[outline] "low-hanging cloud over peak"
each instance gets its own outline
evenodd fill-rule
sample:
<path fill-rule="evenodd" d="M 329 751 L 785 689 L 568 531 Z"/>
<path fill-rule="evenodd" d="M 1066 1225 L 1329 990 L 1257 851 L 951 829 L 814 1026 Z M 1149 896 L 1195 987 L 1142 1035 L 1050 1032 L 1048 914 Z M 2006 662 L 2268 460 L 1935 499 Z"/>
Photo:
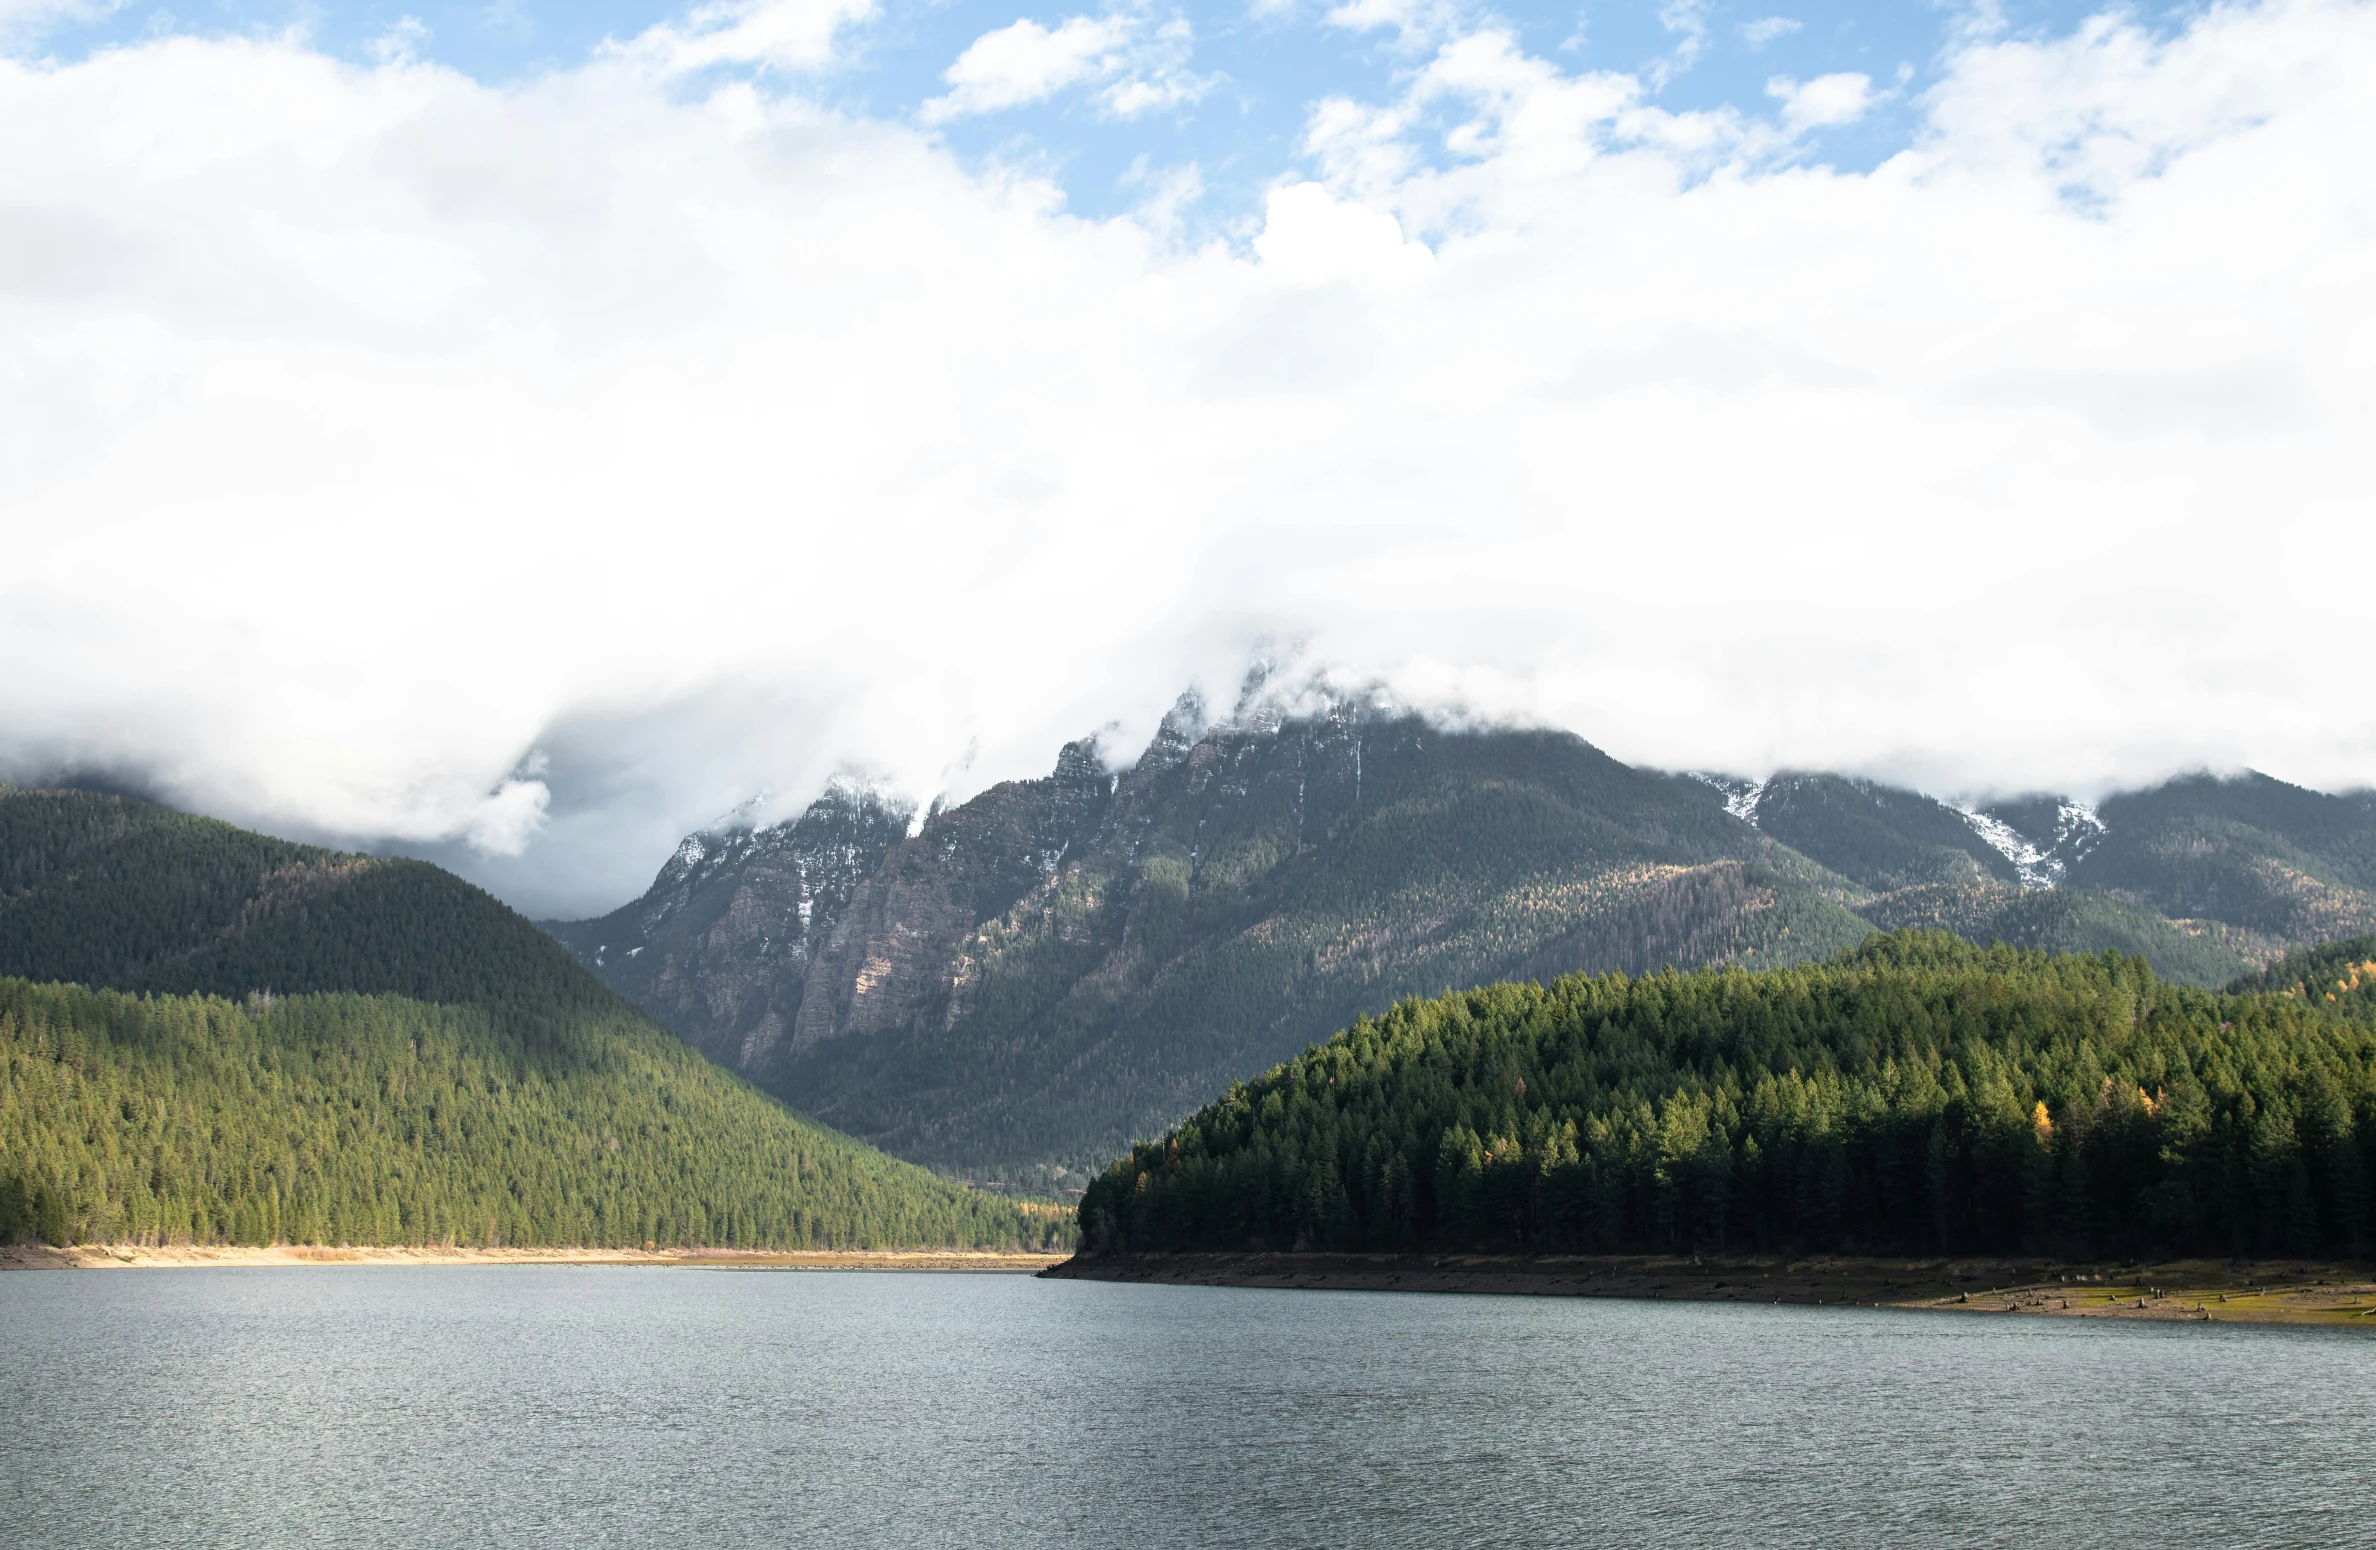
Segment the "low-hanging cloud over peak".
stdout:
<path fill-rule="evenodd" d="M 1872 83 L 1791 82 L 1767 116 L 1662 109 L 1643 78 L 1563 68 L 1492 24 L 1434 10 L 1391 94 L 1314 103 L 1301 170 L 1229 239 L 1185 243 L 1158 219 L 1081 219 L 1027 167 L 957 158 L 928 126 L 827 110 L 801 87 L 857 5 L 711 7 L 576 65 L 493 86 L 406 56 L 341 63 L 289 36 L 140 42 L 69 64 L 0 60 L 0 645 L 0 755 L 12 768 L 140 771 L 165 796 L 284 830 L 518 853 L 508 887 L 536 909 L 587 909 L 631 892 L 679 833 L 760 790 L 801 791 L 855 766 L 918 794 L 1045 770 L 1058 743 L 1118 718 L 1143 731 L 1188 681 L 1226 685 L 1265 634 L 1411 703 L 1572 727 L 1623 757 L 1675 766 L 1882 768 L 1950 789 L 2092 787 L 2206 762 L 2341 787 L 2376 775 L 2353 578 L 2371 559 L 2359 446 L 2369 422 L 2375 137 L 2376 7 L 2338 0 L 2213 7 L 2165 34 L 2113 17 L 2054 38 L 1974 32 L 1924 98 L 1914 144 L 1867 173 L 1816 165 L 1799 130 L 1858 110 Z"/>

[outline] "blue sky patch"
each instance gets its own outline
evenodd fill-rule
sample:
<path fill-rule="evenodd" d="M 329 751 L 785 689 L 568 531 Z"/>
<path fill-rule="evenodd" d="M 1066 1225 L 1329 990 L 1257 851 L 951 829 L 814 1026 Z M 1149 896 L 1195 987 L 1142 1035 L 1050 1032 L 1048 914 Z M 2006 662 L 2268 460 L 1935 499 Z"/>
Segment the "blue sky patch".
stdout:
<path fill-rule="evenodd" d="M 1312 103 L 1331 95 L 1384 103 L 1432 52 L 1433 34 L 1355 21 L 1391 8 L 1374 0 L 1090 8 L 1031 8 L 1014 0 L 884 0 L 875 14 L 841 30 L 836 62 L 797 81 L 797 88 L 846 112 L 929 124 L 960 156 L 1011 160 L 1055 180 L 1077 212 L 1098 216 L 1140 205 L 1191 167 L 1207 219 L 1250 209 L 1265 186 L 1304 167 L 1300 146 Z M 1872 100 L 1854 119 L 1810 131 L 1802 155 L 1843 168 L 1870 168 L 1907 144 L 1942 54 L 1959 36 L 2064 33 L 2101 8 L 2064 0 L 1884 4 L 1797 0 L 1635 0 L 1474 7 L 1446 0 L 1432 14 L 1467 29 L 1498 22 L 1513 31 L 1525 51 L 1571 72 L 1618 71 L 1642 78 L 1649 102 L 1674 111 L 1730 107 L 1746 117 L 1777 118 L 1781 85 L 1847 72 L 1870 78 Z M 159 35 L 299 32 L 319 48 L 362 63 L 402 50 L 493 84 L 577 66 L 602 46 L 688 14 L 647 0 L 478 0 L 308 4 L 301 0 L 224 0 L 177 9 L 135 3 L 53 15 L 45 29 L 13 39 L 14 51 L 65 59 Z M 1038 59 L 1044 92 L 999 71 L 1000 33 L 1007 65 Z M 980 44 L 972 85 L 961 63 Z M 2181 21 L 2188 11 L 2160 8 L 2164 21 Z"/>

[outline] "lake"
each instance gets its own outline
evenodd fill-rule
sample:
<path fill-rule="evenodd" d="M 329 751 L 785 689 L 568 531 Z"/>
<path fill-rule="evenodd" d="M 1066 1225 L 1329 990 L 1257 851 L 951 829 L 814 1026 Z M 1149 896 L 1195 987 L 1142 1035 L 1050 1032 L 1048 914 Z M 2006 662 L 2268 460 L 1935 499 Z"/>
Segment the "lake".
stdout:
<path fill-rule="evenodd" d="M 2346 1331 L 2056 1320 L 1853 1309 L 1130 1286 L 1006 1276 L 521 1266 L 30 1272 L 0 1274 L 0 1530 L 13 1546 L 1025 1546 L 2302 1546 L 2376 1543 L 2376 1339 Z"/>

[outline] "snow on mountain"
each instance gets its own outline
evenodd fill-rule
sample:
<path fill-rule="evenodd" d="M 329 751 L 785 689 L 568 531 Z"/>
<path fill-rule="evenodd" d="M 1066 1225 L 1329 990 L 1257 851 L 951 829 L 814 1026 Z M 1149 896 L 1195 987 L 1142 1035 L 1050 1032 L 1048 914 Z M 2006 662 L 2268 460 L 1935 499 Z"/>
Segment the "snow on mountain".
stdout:
<path fill-rule="evenodd" d="M 1757 807 L 1770 782 L 1751 781 L 1741 777 L 1698 771 L 1688 771 L 1689 776 L 1713 787 L 1724 794 L 1726 811 L 1734 817 L 1755 827 L 1757 823 Z"/>
<path fill-rule="evenodd" d="M 2044 889 L 2054 887 L 2061 881 L 2065 868 L 2061 859 L 2043 850 L 2002 821 L 1975 809 L 1959 805 L 1957 809 L 1982 840 L 2013 864 L 2024 889 Z"/>

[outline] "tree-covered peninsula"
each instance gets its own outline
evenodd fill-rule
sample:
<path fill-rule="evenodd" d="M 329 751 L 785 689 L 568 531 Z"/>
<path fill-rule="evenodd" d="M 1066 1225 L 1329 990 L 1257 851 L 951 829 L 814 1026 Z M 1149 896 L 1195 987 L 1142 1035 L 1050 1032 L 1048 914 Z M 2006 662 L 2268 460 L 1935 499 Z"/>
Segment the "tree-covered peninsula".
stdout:
<path fill-rule="evenodd" d="M 1565 978 L 1402 1002 L 1227 1095 L 1103 1173 L 1083 1199 L 1080 1218 L 1090 1254 L 1237 1249 L 1581 1253 L 1763 1252 L 2332 1255 L 2361 1253 L 2376 1236 L 2370 1186 L 2376 1155 L 2376 937 L 2329 945 L 2221 994 L 2159 982 L 2143 959 L 1978 948 L 1941 932 L 1882 936 L 1831 962 L 1794 968 Z"/>

